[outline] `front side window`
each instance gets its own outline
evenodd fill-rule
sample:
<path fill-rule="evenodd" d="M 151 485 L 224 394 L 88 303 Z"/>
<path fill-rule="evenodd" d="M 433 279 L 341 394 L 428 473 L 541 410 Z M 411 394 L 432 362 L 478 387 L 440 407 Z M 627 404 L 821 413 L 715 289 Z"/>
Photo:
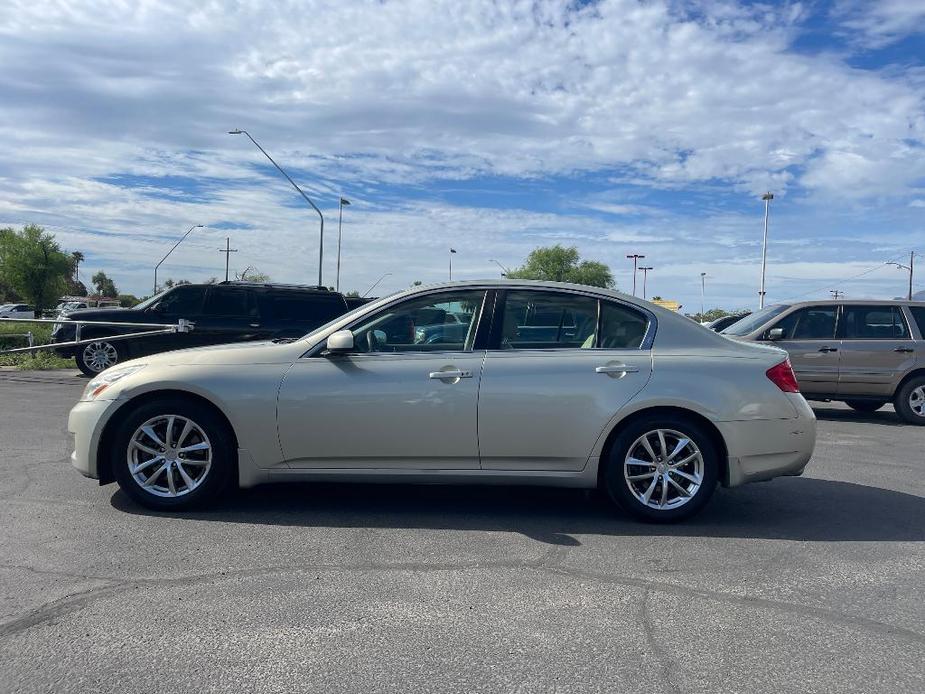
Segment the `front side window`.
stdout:
<path fill-rule="evenodd" d="M 810 307 L 798 310 L 785 317 L 771 328 L 780 328 L 783 332 L 781 339 L 788 340 L 829 340 L 835 337 L 836 318 L 837 308 L 833 305 L 829 306 Z"/>
<path fill-rule="evenodd" d="M 173 316 L 181 318 L 199 314 L 202 306 L 203 293 L 201 287 L 185 286 L 175 287 L 175 288 L 164 294 L 160 301 L 156 304 L 158 312 L 168 316 Z"/>
<path fill-rule="evenodd" d="M 595 298 L 564 293 L 529 291 L 509 291 L 506 297 L 500 343 L 501 349 L 581 348 L 594 346 L 599 302 Z"/>
<path fill-rule="evenodd" d="M 484 290 L 470 290 L 455 292 L 443 292 L 410 299 L 390 306 L 366 318 L 358 325 L 352 328 L 356 352 L 403 352 L 462 351 L 471 349 L 474 342 L 477 320 L 485 294 Z"/>
<path fill-rule="evenodd" d="M 894 339 L 909 339 L 910 335 L 900 309 L 894 306 L 846 306 L 843 315 L 845 339 L 879 340 Z"/>

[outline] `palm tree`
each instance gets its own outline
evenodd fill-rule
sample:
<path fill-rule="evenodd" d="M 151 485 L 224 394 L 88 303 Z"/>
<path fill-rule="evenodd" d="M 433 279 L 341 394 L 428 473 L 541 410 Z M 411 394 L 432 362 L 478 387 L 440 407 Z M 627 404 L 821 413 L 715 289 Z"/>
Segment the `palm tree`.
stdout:
<path fill-rule="evenodd" d="M 79 251 L 73 251 L 71 255 L 74 266 L 75 278 L 75 282 L 79 282 L 79 265 L 84 259 L 84 254 Z"/>

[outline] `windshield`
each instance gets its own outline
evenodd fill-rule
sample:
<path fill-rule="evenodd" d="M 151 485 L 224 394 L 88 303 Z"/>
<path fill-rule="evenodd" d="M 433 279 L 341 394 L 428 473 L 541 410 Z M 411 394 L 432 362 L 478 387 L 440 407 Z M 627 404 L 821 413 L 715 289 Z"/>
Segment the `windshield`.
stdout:
<path fill-rule="evenodd" d="M 400 292 L 394 292 L 367 303 L 361 305 L 345 313 L 338 316 L 301 337 L 299 340 L 307 340 L 316 334 L 326 330 L 331 326 L 348 318 L 365 312 L 380 305 Z"/>
<path fill-rule="evenodd" d="M 789 308 L 789 305 L 785 305 L 781 304 L 768 307 L 750 315 L 734 323 L 721 331 L 721 334 L 733 336 L 743 336 L 748 334 Z"/>
<path fill-rule="evenodd" d="M 132 308 L 134 310 L 143 310 L 156 303 L 162 299 L 165 294 L 171 290 L 167 289 L 148 298 L 143 301 Z"/>

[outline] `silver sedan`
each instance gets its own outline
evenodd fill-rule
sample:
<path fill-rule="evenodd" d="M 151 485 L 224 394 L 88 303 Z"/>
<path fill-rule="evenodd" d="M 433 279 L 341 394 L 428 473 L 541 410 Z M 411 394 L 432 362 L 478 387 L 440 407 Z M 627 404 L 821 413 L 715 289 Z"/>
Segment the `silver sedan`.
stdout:
<path fill-rule="evenodd" d="M 118 365 L 93 379 L 70 414 L 69 429 L 75 435 L 74 467 L 103 484 L 115 481 L 137 502 L 158 510 L 182 510 L 215 501 L 232 485 L 243 487 L 278 481 L 533 484 L 600 489 L 631 514 L 646 520 L 667 521 L 688 517 L 706 505 L 717 484 L 730 486 L 803 472 L 815 445 L 815 418 L 799 391 L 785 352 L 776 348 L 734 342 L 678 315 L 616 291 L 558 283 L 519 281 L 474 281 L 419 288 L 369 303 L 294 342 L 237 344 L 169 352 Z"/>

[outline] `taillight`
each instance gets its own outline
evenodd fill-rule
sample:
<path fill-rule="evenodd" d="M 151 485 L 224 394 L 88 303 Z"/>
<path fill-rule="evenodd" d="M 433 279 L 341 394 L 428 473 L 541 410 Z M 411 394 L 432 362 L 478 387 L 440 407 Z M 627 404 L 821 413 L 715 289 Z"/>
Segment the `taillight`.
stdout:
<path fill-rule="evenodd" d="M 767 377 L 784 392 L 799 393 L 799 386 L 790 362 L 789 358 L 771 368 L 766 373 Z"/>

